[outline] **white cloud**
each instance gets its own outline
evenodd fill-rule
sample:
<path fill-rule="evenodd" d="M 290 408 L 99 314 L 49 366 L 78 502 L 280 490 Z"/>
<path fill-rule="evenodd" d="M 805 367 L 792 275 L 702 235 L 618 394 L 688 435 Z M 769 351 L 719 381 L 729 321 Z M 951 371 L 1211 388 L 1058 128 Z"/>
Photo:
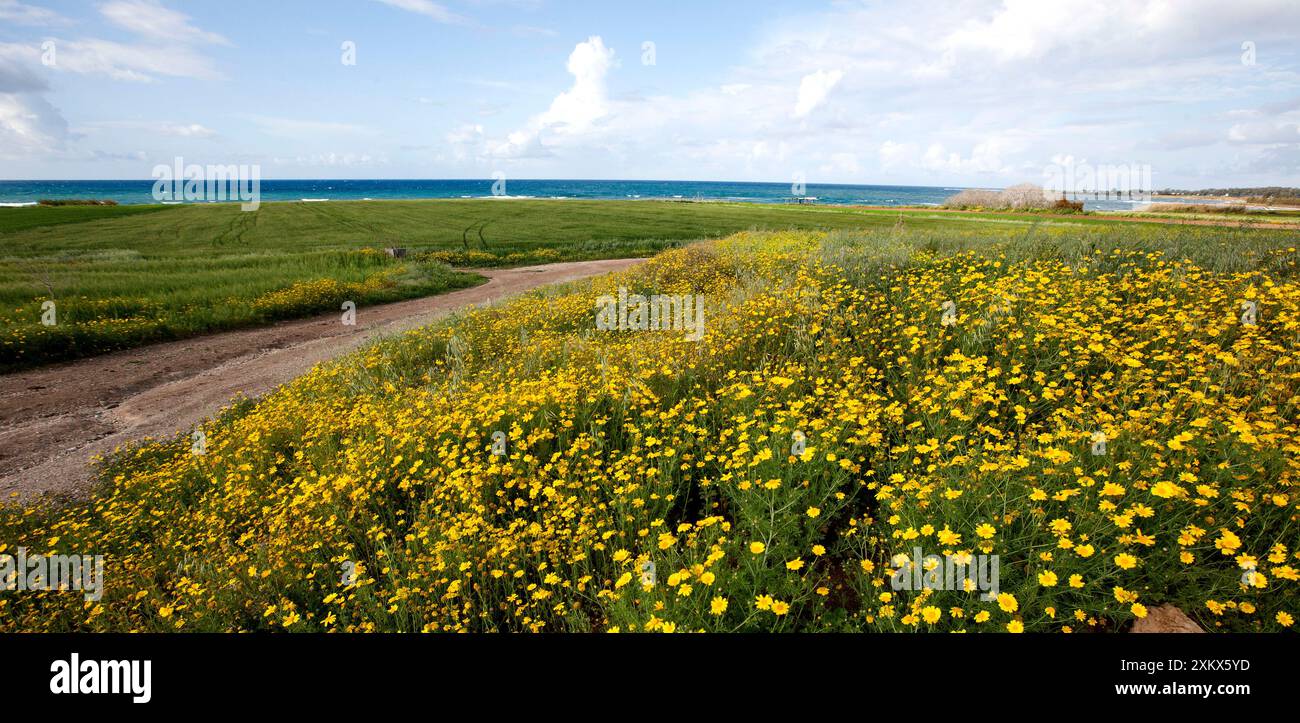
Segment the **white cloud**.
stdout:
<path fill-rule="evenodd" d="M 485 135 L 483 126 L 479 124 L 462 124 L 445 134 L 445 141 L 451 146 L 453 157 L 458 160 L 464 160 L 484 155 L 484 141 Z"/>
<path fill-rule="evenodd" d="M 375 131 L 367 127 L 346 123 L 261 116 L 251 116 L 250 118 L 264 132 L 271 135 L 300 139 L 307 137 L 329 137 L 343 135 L 375 135 Z"/>
<path fill-rule="evenodd" d="M 900 169 L 914 162 L 917 152 L 916 145 L 908 143 L 899 143 L 887 140 L 880 145 L 878 151 L 881 167 L 885 170 L 895 170 Z"/>
<path fill-rule="evenodd" d="M 1295 94 L 1300 82 L 1290 50 L 1300 32 L 1300 13 L 1288 12 L 1289 0 L 1245 0 L 1229 14 L 1211 0 L 1157 1 L 1138 8 L 1120 0 L 1062 0 L 1061 4 L 1022 0 L 938 0 L 926 14 L 902 6 L 842 3 L 825 13 L 805 13 L 775 19 L 746 58 L 710 89 L 614 104 L 589 144 L 560 158 L 614 156 L 665 161 L 668 171 L 641 171 L 648 176 L 680 177 L 682 168 L 697 176 L 784 180 L 794 167 L 810 169 L 809 180 L 991 185 L 1039 180 L 1052 155 L 1073 153 L 1103 163 L 1149 163 L 1172 184 L 1177 172 L 1206 175 L 1178 154 L 1178 146 L 1209 142 L 1219 158 L 1226 159 L 1228 138 L 1245 153 L 1290 138 L 1292 117 L 1257 127 L 1225 120 L 1214 108 L 1227 100 Z M 1240 43 L 1248 38 L 1258 42 L 1258 65 L 1248 67 L 1240 62 Z M 773 149 L 777 138 L 786 139 L 783 157 L 754 149 Z M 791 113 L 789 87 L 800 88 Z"/>
<path fill-rule="evenodd" d="M 1275 120 L 1244 123 L 1235 124 L 1229 128 L 1227 135 L 1228 140 L 1234 143 L 1249 144 L 1300 144 L 1300 125 L 1297 121 Z"/>
<path fill-rule="evenodd" d="M 969 157 L 962 157 L 960 153 L 946 149 L 942 143 L 931 144 L 921 159 L 921 166 L 927 170 L 935 171 L 946 176 L 968 176 L 976 174 L 1003 173 L 1011 170 L 1002 162 L 1002 153 L 1006 144 L 1001 138 L 974 144 Z"/>
<path fill-rule="evenodd" d="M 67 19 L 56 12 L 42 7 L 30 5 L 14 0 L 0 0 L 0 21 L 24 25 L 44 26 L 67 23 Z"/>
<path fill-rule="evenodd" d="M 166 8 L 155 0 L 112 0 L 99 8 L 106 20 L 139 36 L 142 42 L 126 43 L 95 38 L 67 39 L 50 36 L 40 43 L 0 43 L 0 55 L 36 67 L 42 60 L 44 42 L 53 42 L 53 62 L 49 68 L 54 71 L 107 76 L 114 80 L 134 82 L 153 82 L 160 76 L 203 79 L 217 79 L 223 77 L 211 59 L 195 48 L 200 45 L 229 44 L 221 35 L 204 31 L 192 25 L 186 15 Z M 0 5 L 0 13 L 9 6 Z"/>
<path fill-rule="evenodd" d="M 366 153 L 344 152 L 327 152 L 307 155 L 300 155 L 292 157 L 272 157 L 272 163 L 276 165 L 282 165 L 304 167 L 363 167 L 384 166 L 389 164 L 388 157 L 382 154 L 376 155 Z"/>
<path fill-rule="evenodd" d="M 474 143 L 480 141 L 484 136 L 484 130 L 482 124 L 464 124 L 454 129 L 446 134 L 446 139 L 449 143 L 460 145 Z"/>
<path fill-rule="evenodd" d="M 861 167 L 856 154 L 851 152 L 838 152 L 831 155 L 829 159 L 819 167 L 820 171 L 831 176 L 853 176 L 861 173 Z"/>
<path fill-rule="evenodd" d="M 967 20 L 940 41 L 947 54 L 949 68 L 955 65 L 956 51 L 965 54 L 972 52 L 987 53 L 1001 63 L 1043 56 L 1047 52 L 1064 44 L 1093 39 L 1099 31 L 1119 18 L 1127 17 L 1128 22 L 1134 22 L 1133 13 L 1115 4 L 1085 0 L 1055 0 L 1051 2 L 1037 2 L 1033 0 L 1007 0 L 988 18 L 977 17 Z"/>
<path fill-rule="evenodd" d="M 843 72 L 839 70 L 827 71 L 819 70 L 814 73 L 804 76 L 801 80 L 794 112 L 794 118 L 804 118 L 816 108 L 823 103 L 830 91 L 839 83 L 843 76 Z"/>
<path fill-rule="evenodd" d="M 592 36 L 585 42 L 579 43 L 569 56 L 566 68 L 575 78 L 572 87 L 555 98 L 549 109 L 534 120 L 538 125 L 551 128 L 561 133 L 582 133 L 608 112 L 605 81 L 614 58 L 613 51 L 606 48 L 600 36 Z"/>
<path fill-rule="evenodd" d="M 26 154 L 37 153 L 47 154 L 58 151 L 62 146 L 68 134 L 66 120 L 41 96 L 0 92 L 0 157 L 11 158 Z"/>
<path fill-rule="evenodd" d="M 549 28 L 523 25 L 515 25 L 510 28 L 510 32 L 515 35 L 523 37 L 536 36 L 551 37 L 555 37 L 559 35 L 558 31 Z"/>
<path fill-rule="evenodd" d="M 190 24 L 188 15 L 165 7 L 157 0 L 113 0 L 100 6 L 100 12 L 109 22 L 150 40 L 171 44 L 217 44 L 228 45 L 229 41 L 219 34 L 204 31 Z"/>
<path fill-rule="evenodd" d="M 153 126 L 156 131 L 165 135 L 170 135 L 182 137 L 203 138 L 210 138 L 215 136 L 216 132 L 200 124 L 194 123 L 185 124 L 167 123 L 161 123 Z"/>
<path fill-rule="evenodd" d="M 106 129 L 113 130 L 130 130 L 146 132 L 151 135 L 159 135 L 183 138 L 206 139 L 217 137 L 216 131 L 201 124 L 195 123 L 181 123 L 166 121 L 104 121 L 89 123 L 77 130 L 82 133 L 89 132 L 95 132 Z"/>
<path fill-rule="evenodd" d="M 54 70 L 68 72 L 105 75 L 115 80 L 138 82 L 153 82 L 160 76 L 206 79 L 217 79 L 223 77 L 210 58 L 186 46 L 165 47 L 146 43 L 138 44 L 125 44 L 101 39 L 65 40 L 54 38 L 56 52 Z"/>
<path fill-rule="evenodd" d="M 503 140 L 492 141 L 487 144 L 488 155 L 499 158 L 533 158 L 549 156 L 552 152 L 542 138 L 544 134 L 554 138 L 583 135 L 592 129 L 593 125 L 609 113 L 609 102 L 607 97 L 606 78 L 614 62 L 614 51 L 606 47 L 600 36 L 592 36 L 586 41 L 577 44 L 567 60 L 566 68 L 574 79 L 570 88 L 556 96 L 547 110 L 533 117 L 526 127 L 512 132 Z"/>
<path fill-rule="evenodd" d="M 67 123 L 60 113 L 42 95 L 48 87 L 44 78 L 36 69 L 35 61 L 38 53 L 34 48 L 13 44 L 0 44 L 0 158 L 14 158 L 27 154 L 49 154 L 60 150 L 68 136 Z"/>
<path fill-rule="evenodd" d="M 553 151 L 541 142 L 539 132 L 532 130 L 518 130 L 508 134 L 504 139 L 491 140 L 486 143 L 485 148 L 486 155 L 500 159 L 532 159 L 550 157 L 554 155 Z"/>
<path fill-rule="evenodd" d="M 463 24 L 467 22 L 465 18 L 451 11 L 444 6 L 431 0 L 376 0 L 384 4 L 431 18 L 439 22 L 449 24 Z"/>
<path fill-rule="evenodd" d="M 722 66 L 705 60 L 697 81 L 677 71 L 621 70 L 614 51 L 599 35 L 560 49 L 550 62 L 555 70 L 566 56 L 570 77 L 538 95 L 536 73 L 500 80 L 452 79 L 468 87 L 445 88 L 427 102 L 461 114 L 431 138 L 452 173 L 482 173 L 516 159 L 534 176 L 722 178 L 785 181 L 806 170 L 809 182 L 918 183 L 986 186 L 1038 180 L 1052 157 L 1070 155 L 1100 164 L 1151 164 L 1161 185 L 1243 185 L 1248 172 L 1263 186 L 1285 182 L 1300 157 L 1300 68 L 1294 48 L 1300 25 L 1293 0 L 1235 0 L 1229 12 L 1219 0 L 1154 0 L 1140 5 L 1121 0 L 931 0 L 924 14 L 905 4 L 842 1 L 785 12 L 736 34 L 751 41 Z M 60 143 L 59 112 L 41 99 L 57 72 L 91 73 L 128 81 L 220 77 L 219 66 L 207 54 L 228 41 L 156 0 L 101 0 L 103 17 L 134 34 L 114 42 L 93 38 L 58 40 L 58 67 L 49 70 L 39 64 L 39 42 L 0 45 L 0 93 L 8 94 L 0 142 L 19 138 L 23 148 Z M 325 139 L 309 150 L 336 148 L 335 137 L 377 137 L 378 131 L 344 123 L 262 118 L 256 124 L 271 135 Z M 441 3 L 428 0 L 380 0 L 369 8 L 407 23 L 423 22 L 408 12 L 443 23 L 473 25 Z M 19 0 L 0 0 L 0 17 L 37 17 Z M 1257 43 L 1257 63 L 1248 67 L 1239 59 L 1245 39 Z M 313 163 L 343 163 L 344 154 L 314 158 Z M 547 41 L 524 46 L 556 47 Z"/>
<path fill-rule="evenodd" d="M 44 77 L 37 71 L 40 53 L 34 46 L 0 43 L 0 92 L 37 92 L 46 90 L 48 85 Z"/>
<path fill-rule="evenodd" d="M 1205 128 L 1189 128 L 1187 129 L 1178 129 L 1164 134 L 1155 140 L 1155 146 L 1165 150 L 1182 150 L 1212 145 L 1221 140 L 1221 135 Z"/>

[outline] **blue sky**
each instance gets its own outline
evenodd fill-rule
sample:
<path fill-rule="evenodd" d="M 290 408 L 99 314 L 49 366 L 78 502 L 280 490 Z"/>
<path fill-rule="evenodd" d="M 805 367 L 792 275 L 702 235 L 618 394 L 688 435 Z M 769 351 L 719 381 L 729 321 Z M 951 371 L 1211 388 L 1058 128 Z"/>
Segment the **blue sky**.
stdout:
<path fill-rule="evenodd" d="M 1173 0 L 1145 3 L 1116 0 L 932 0 L 925 2 L 565 2 L 554 0 L 358 0 L 185 2 L 181 0 L 0 0 L 0 179 L 149 178 L 153 166 L 181 156 L 190 163 L 257 163 L 264 178 L 490 178 L 497 170 L 512 178 L 603 178 L 896 183 L 954 186 L 1042 182 L 1048 169 L 1066 164 L 1149 165 L 1156 186 L 1300 185 L 1300 3 L 1295 0 Z M 355 43 L 355 64 L 345 64 L 344 42 Z"/>

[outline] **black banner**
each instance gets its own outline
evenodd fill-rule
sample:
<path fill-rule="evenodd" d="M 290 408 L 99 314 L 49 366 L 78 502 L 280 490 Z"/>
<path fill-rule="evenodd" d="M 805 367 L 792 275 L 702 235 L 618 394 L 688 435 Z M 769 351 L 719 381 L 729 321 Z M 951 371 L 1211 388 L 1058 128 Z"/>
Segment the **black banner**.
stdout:
<path fill-rule="evenodd" d="M 946 705 L 976 706 L 961 715 L 1009 710 L 1015 699 L 1055 700 L 1054 706 L 1128 710 L 1135 707 L 1232 707 L 1284 701 L 1293 692 L 1295 639 L 1288 635 L 1018 635 L 739 635 L 367 636 L 283 635 L 12 635 L 0 637 L 0 677 L 10 691 L 5 709 L 33 705 L 45 712 L 84 707 L 147 711 L 241 710 L 263 701 L 335 712 L 375 701 L 416 705 L 459 698 L 470 691 L 497 695 L 485 701 L 496 714 L 516 706 L 536 713 L 558 704 L 557 696 L 621 705 L 643 688 L 661 697 L 675 690 L 712 690 L 739 705 L 763 705 L 766 696 L 840 695 L 871 688 L 873 704 L 940 713 Z"/>

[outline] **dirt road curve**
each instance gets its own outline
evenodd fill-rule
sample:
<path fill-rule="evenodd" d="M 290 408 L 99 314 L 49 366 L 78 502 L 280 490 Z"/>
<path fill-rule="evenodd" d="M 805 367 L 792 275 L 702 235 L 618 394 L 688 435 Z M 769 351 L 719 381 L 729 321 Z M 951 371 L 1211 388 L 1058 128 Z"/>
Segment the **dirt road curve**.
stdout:
<path fill-rule="evenodd" d="M 216 413 L 239 392 L 254 398 L 308 371 L 314 365 L 351 350 L 376 337 L 420 326 L 459 308 L 490 302 L 546 284 L 574 280 L 627 268 L 639 259 L 561 263 L 501 270 L 477 270 L 490 281 L 476 287 L 425 298 L 357 309 L 355 327 L 342 325 L 338 311 L 318 317 L 164 343 L 0 377 L 0 499 L 17 492 L 22 497 L 45 492 L 71 496 L 84 495 L 91 481 L 89 459 L 135 439 L 168 436 Z"/>

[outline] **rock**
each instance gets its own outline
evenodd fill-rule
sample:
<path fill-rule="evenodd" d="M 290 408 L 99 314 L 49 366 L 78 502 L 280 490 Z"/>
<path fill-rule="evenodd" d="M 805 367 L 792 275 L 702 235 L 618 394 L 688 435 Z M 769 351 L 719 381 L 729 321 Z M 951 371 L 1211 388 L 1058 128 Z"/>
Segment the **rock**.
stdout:
<path fill-rule="evenodd" d="M 1148 615 L 1144 618 L 1136 620 L 1129 632 L 1135 633 L 1205 633 L 1197 624 L 1178 608 L 1169 603 L 1148 609 Z"/>

